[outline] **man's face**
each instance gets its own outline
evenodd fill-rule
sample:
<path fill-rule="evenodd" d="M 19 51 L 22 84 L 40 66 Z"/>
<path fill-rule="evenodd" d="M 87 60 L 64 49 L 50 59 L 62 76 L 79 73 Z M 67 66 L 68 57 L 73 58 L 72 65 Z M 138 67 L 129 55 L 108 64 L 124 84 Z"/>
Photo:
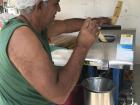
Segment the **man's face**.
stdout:
<path fill-rule="evenodd" d="M 56 13 L 60 11 L 59 0 L 48 0 L 45 5 L 45 1 L 44 4 L 44 10 L 43 8 L 44 12 L 43 10 L 44 17 L 42 18 L 44 18 L 48 21 L 46 22 L 49 23 L 53 22 L 55 17 Z"/>

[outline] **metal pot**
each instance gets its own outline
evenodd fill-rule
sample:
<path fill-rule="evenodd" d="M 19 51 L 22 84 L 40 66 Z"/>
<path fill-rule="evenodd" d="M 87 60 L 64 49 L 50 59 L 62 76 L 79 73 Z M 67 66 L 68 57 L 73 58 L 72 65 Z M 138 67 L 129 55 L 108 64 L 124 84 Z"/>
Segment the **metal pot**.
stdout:
<path fill-rule="evenodd" d="M 88 78 L 84 80 L 83 80 L 82 84 L 84 88 L 84 104 L 87 105 L 114 105 L 113 96 L 113 84 L 112 80 L 106 78 L 100 77 L 92 77 Z"/>

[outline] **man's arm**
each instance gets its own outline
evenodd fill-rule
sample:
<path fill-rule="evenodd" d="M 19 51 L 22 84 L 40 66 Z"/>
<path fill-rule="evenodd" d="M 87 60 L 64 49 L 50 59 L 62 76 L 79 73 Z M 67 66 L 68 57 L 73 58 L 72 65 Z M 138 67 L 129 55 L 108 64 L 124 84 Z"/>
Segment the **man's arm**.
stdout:
<path fill-rule="evenodd" d="M 63 33 L 68 33 L 75 32 L 80 30 L 82 25 L 85 20 L 86 19 L 75 18 L 71 18 L 73 19 L 60 20 L 56 20 L 51 24 L 50 25 L 48 28 L 48 33 L 47 33 L 49 37 L 49 38 L 53 37 L 57 35 L 59 35 Z M 101 17 L 99 18 L 92 18 L 92 20 L 96 20 L 97 24 L 100 26 L 103 24 L 110 24 L 111 23 L 111 19 L 106 17 Z"/>
<path fill-rule="evenodd" d="M 75 18 L 71 18 L 73 19 L 60 20 L 56 20 L 51 24 L 49 26 L 47 29 L 48 29 L 47 32 L 49 33 L 47 33 L 49 37 L 51 37 L 62 34 L 63 33 L 67 33 L 79 31 L 85 19 Z"/>
<path fill-rule="evenodd" d="M 77 41 L 77 46 L 74 51 L 66 66 L 63 67 L 62 70 L 56 70 L 54 65 L 53 64 L 49 59 L 49 55 L 45 52 L 43 47 L 40 42 L 37 38 L 35 34 L 28 28 L 24 26 L 17 29 L 14 33 L 10 41 L 8 48 L 8 52 L 10 59 L 19 71 L 28 82 L 43 96 L 51 101 L 55 103 L 60 104 L 64 103 L 66 99 L 76 84 L 79 78 L 82 66 L 83 63 L 89 48 L 95 41 L 96 37 L 96 33 L 100 30 L 98 30 L 98 26 L 94 25 L 97 23 L 91 21 L 89 18 L 82 27 L 81 31 L 80 32 L 79 37 Z M 85 35 L 86 33 L 87 37 L 85 39 Z"/>

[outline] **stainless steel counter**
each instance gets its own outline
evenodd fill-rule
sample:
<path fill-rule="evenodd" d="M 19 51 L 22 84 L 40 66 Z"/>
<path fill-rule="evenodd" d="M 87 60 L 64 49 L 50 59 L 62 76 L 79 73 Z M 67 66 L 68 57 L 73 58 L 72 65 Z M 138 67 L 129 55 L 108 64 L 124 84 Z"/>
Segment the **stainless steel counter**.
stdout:
<path fill-rule="evenodd" d="M 129 30 L 104 30 L 101 32 L 105 35 L 112 35 L 116 37 L 116 40 L 113 42 L 109 43 L 105 43 L 97 41 L 98 42 L 94 44 L 89 51 L 87 56 L 86 59 L 88 61 L 90 61 L 89 64 L 95 66 L 99 67 L 97 68 L 103 70 L 107 70 L 109 68 L 113 68 L 122 69 L 124 65 L 130 66 L 130 69 L 133 70 L 133 61 L 118 60 L 116 59 L 117 53 L 117 45 L 121 44 L 120 43 L 121 34 L 130 34 L 134 35 L 133 40 L 133 46 L 134 46 L 135 40 L 134 41 L 135 35 L 135 30 L 131 30 L 133 29 Z M 134 51 L 134 47 L 133 48 L 133 52 Z"/>
<path fill-rule="evenodd" d="M 133 47 L 132 52 L 134 52 L 135 38 L 135 30 L 133 29 L 128 29 L 126 30 L 102 30 L 102 33 L 105 35 L 111 36 L 115 36 L 115 41 L 110 43 L 105 43 L 98 41 L 91 47 L 89 51 L 85 60 L 89 63 L 86 64 L 93 66 L 95 66 L 99 69 L 104 70 L 108 70 L 110 68 L 122 69 L 124 65 L 128 66 L 132 71 L 133 69 L 133 59 L 131 60 L 121 60 L 117 59 L 117 55 L 118 51 L 117 52 L 118 48 L 117 50 L 118 45 L 120 45 L 121 34 L 130 34 L 134 35 L 133 40 L 133 45 L 132 43 Z M 61 57 L 57 57 L 60 59 L 55 58 L 55 55 L 53 59 L 54 60 L 54 64 L 56 60 L 59 63 L 55 65 L 60 66 L 64 66 L 68 60 L 68 58 L 69 58 L 72 51 L 73 50 L 70 50 L 66 51 L 62 50 L 60 51 L 55 51 L 58 53 L 62 53 L 59 55 L 66 55 Z M 57 53 L 52 53 L 52 55 L 54 55 Z M 60 65 L 59 64 L 62 62 L 62 64 Z M 62 59 L 65 58 L 67 59 Z M 57 56 L 59 56 L 58 54 Z M 127 56 L 126 57 L 127 59 Z"/>

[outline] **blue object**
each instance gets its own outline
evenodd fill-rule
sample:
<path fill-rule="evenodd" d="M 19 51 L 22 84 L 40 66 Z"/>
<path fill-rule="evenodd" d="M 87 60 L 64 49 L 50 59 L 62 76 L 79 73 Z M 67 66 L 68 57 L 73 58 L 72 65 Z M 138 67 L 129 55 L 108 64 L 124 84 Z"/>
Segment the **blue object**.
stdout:
<path fill-rule="evenodd" d="M 121 44 L 121 47 L 125 49 L 132 49 L 134 47 L 132 45 L 128 44 Z"/>
<path fill-rule="evenodd" d="M 88 79 L 90 77 L 96 77 L 97 75 L 97 69 L 93 66 L 87 66 L 87 75 Z"/>
<path fill-rule="evenodd" d="M 113 82 L 115 86 L 114 97 L 114 99 L 115 105 L 119 105 L 119 95 L 121 83 L 120 81 L 122 80 L 122 73 L 120 69 L 112 69 L 113 71 Z"/>

